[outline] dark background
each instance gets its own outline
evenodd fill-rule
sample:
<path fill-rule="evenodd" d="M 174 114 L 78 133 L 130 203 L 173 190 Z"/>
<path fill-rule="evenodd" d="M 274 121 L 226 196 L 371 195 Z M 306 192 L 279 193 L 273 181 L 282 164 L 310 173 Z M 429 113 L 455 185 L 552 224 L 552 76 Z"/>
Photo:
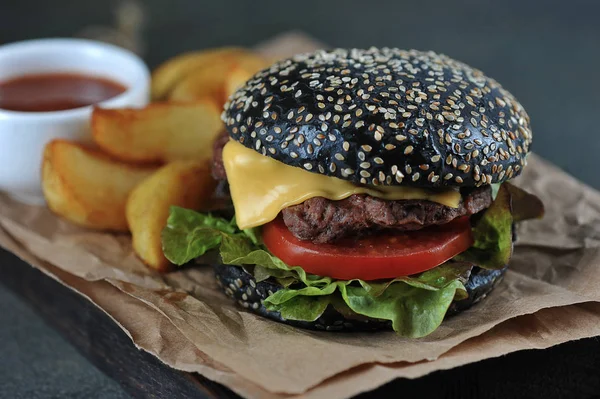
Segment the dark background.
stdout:
<path fill-rule="evenodd" d="M 251 46 L 285 31 L 300 30 L 331 46 L 353 47 L 386 46 L 435 50 L 475 66 L 500 82 L 520 100 L 530 114 L 535 138 L 534 151 L 596 188 L 600 188 L 600 176 L 596 165 L 600 144 L 600 138 L 596 130 L 600 116 L 600 2 L 591 0 L 549 1 L 536 0 L 466 1 L 433 0 L 425 1 L 340 1 L 164 0 L 138 1 L 144 12 L 144 23 L 131 27 L 127 19 L 118 23 L 119 2 L 100 0 L 0 0 L 0 44 L 24 39 L 78 35 L 93 36 L 105 30 L 92 27 L 121 25 L 126 34 L 139 39 L 133 43 L 152 68 L 164 60 L 186 50 L 233 44 Z M 101 374 L 46 325 L 17 298 L 0 286 L 0 397 L 125 397 L 118 385 Z M 0 262 L 10 261 L 0 253 Z"/>

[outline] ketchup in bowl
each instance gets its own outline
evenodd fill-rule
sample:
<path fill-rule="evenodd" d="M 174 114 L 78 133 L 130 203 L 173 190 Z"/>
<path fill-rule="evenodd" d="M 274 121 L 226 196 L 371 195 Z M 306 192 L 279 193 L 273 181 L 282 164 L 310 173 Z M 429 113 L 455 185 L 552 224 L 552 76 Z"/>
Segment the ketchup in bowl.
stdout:
<path fill-rule="evenodd" d="M 11 79 L 0 83 L 0 109 L 25 112 L 45 112 L 67 110 L 95 104 L 109 99 L 125 92 L 126 88 L 121 84 L 105 78 L 69 73 L 46 73 L 44 74 L 26 75 Z"/>

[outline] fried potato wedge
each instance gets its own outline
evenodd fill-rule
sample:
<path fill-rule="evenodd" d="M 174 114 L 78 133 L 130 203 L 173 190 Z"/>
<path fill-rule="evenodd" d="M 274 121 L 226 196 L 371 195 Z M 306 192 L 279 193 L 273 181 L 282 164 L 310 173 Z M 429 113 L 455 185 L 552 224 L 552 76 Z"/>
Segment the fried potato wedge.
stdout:
<path fill-rule="evenodd" d="M 255 55 L 250 57 L 246 57 L 230 71 L 226 79 L 225 86 L 225 94 L 227 98 L 232 94 L 256 73 L 269 66 L 270 63 L 262 57 Z"/>
<path fill-rule="evenodd" d="M 152 73 L 151 94 L 153 100 L 164 100 L 176 84 L 190 73 L 207 65 L 216 64 L 236 55 L 247 52 L 247 50 L 234 47 L 223 47 L 214 49 L 185 53 L 170 59 L 162 64 Z"/>
<path fill-rule="evenodd" d="M 76 143 L 63 140 L 56 140 L 49 143 L 45 148 L 42 166 L 42 188 L 49 208 L 57 214 L 74 223 L 91 228 L 118 231 L 127 231 L 128 227 L 125 212 L 126 203 L 130 192 L 137 184 L 152 174 L 158 168 L 134 166 L 116 161 L 98 151 L 89 149 Z"/>
<path fill-rule="evenodd" d="M 267 62 L 257 54 L 250 52 L 236 54 L 236 55 L 205 66 L 191 72 L 184 78 L 177 83 L 169 95 L 169 100 L 174 101 L 186 102 L 208 97 L 214 98 L 219 106 L 223 105 L 230 94 L 254 74 L 263 68 L 267 66 Z"/>
<path fill-rule="evenodd" d="M 161 233 L 166 224 L 170 206 L 179 206 L 192 209 L 200 209 L 208 202 L 215 187 L 216 183 L 212 178 L 207 164 L 193 161 L 181 161 L 171 163 L 163 167 L 139 184 L 132 192 L 127 203 L 126 211 L 127 219 L 133 238 L 133 248 L 141 259 L 150 267 L 160 271 L 169 270 L 170 264 L 163 254 L 161 239 Z"/>
<path fill-rule="evenodd" d="M 223 129 L 223 125 L 220 119 L 220 109 L 210 100 L 191 103 L 182 104 L 170 103 L 154 103 L 142 109 L 106 109 L 96 108 L 92 115 L 92 131 L 93 139 L 101 149 L 116 158 L 127 162 L 150 163 L 167 162 L 177 160 L 194 160 L 201 161 L 209 159 L 212 155 L 212 142 Z"/>
<path fill-rule="evenodd" d="M 192 102 L 202 98 L 210 98 L 214 100 L 216 105 L 221 107 L 225 100 L 225 86 L 227 78 L 235 66 L 235 61 L 228 60 L 221 63 L 217 63 L 205 66 L 192 72 L 176 84 L 168 97 L 168 101 L 179 102 Z"/>

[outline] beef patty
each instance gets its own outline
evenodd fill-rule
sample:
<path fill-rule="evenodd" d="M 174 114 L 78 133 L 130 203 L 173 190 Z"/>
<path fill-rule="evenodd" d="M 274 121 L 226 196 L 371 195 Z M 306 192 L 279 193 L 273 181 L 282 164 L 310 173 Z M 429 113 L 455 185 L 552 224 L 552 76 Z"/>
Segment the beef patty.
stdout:
<path fill-rule="evenodd" d="M 222 155 L 224 145 L 229 141 L 229 135 L 225 129 L 215 140 L 213 144 L 213 153 L 212 166 L 211 170 L 214 178 L 219 181 L 227 179 L 226 172 L 224 167 Z"/>
<path fill-rule="evenodd" d="M 492 202 L 491 189 L 488 185 L 465 193 L 458 208 L 453 208 L 437 203 L 425 200 L 385 200 L 362 194 L 352 195 L 344 200 L 334 201 L 321 197 L 314 197 L 302 203 L 282 210 L 283 219 L 289 230 L 298 238 L 302 240 L 310 240 L 316 243 L 328 243 L 345 237 L 383 229 L 410 230 L 416 230 L 429 226 L 447 223 L 458 217 L 474 214 L 490 206 Z"/>
<path fill-rule="evenodd" d="M 300 204 L 282 210 L 283 219 L 289 230 L 299 239 L 322 243 L 332 242 L 341 238 L 383 229 L 416 230 L 429 226 L 447 223 L 458 217 L 474 214 L 490 206 L 492 199 L 490 186 L 484 186 L 463 194 L 459 208 L 453 208 L 425 200 L 385 200 L 361 194 L 352 195 L 346 199 L 334 201 L 321 197 L 312 198 Z M 230 138 L 225 130 L 214 142 L 212 173 L 215 179 L 223 181 L 227 179 L 222 157 L 222 149 Z"/>

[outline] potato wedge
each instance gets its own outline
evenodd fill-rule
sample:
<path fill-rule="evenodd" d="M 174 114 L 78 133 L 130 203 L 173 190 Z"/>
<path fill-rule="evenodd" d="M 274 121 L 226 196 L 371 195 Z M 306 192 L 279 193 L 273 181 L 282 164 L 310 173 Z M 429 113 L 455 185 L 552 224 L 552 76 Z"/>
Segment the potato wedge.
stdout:
<path fill-rule="evenodd" d="M 157 167 L 139 167 L 119 162 L 106 156 L 98 151 L 89 149 L 76 143 L 63 140 L 54 140 L 45 147 L 42 168 L 42 188 L 49 208 L 57 214 L 74 223 L 84 226 L 98 229 L 118 231 L 127 231 L 128 227 L 125 212 L 125 207 L 129 193 L 136 185 L 154 172 Z"/>
<path fill-rule="evenodd" d="M 231 59 L 223 62 L 204 66 L 190 73 L 176 84 L 168 96 L 168 101 L 181 102 L 191 102 L 196 101 L 201 98 L 212 98 L 220 108 L 225 100 L 225 86 L 227 78 L 236 65 L 235 61 Z"/>
<path fill-rule="evenodd" d="M 208 97 L 215 99 L 220 107 L 224 104 L 230 93 L 261 69 L 267 66 L 267 62 L 261 57 L 254 53 L 249 52 L 245 53 L 240 53 L 233 56 L 205 66 L 191 72 L 176 84 L 169 95 L 169 100 L 174 101 L 186 102 Z"/>
<path fill-rule="evenodd" d="M 212 49 L 182 54 L 170 59 L 158 67 L 152 74 L 151 92 L 153 100 L 162 100 L 166 99 L 171 90 L 181 79 L 185 77 L 191 72 L 207 65 L 218 63 L 236 54 L 248 52 L 247 50 L 233 47 L 226 47 L 222 48 Z"/>
<path fill-rule="evenodd" d="M 141 259 L 150 267 L 160 271 L 167 271 L 170 264 L 162 253 L 161 233 L 166 224 L 170 206 L 174 205 L 192 209 L 201 209 L 209 200 L 216 184 L 211 175 L 207 164 L 193 161 L 180 161 L 166 165 L 138 185 L 132 192 L 127 203 L 126 211 L 127 219 L 133 238 L 133 248 Z"/>
<path fill-rule="evenodd" d="M 123 161 L 145 163 L 167 162 L 177 160 L 194 160 L 201 161 L 209 159 L 212 155 L 212 143 L 224 127 L 220 119 L 220 109 L 212 102 L 207 100 L 187 104 L 165 103 L 154 103 L 142 109 L 95 109 L 92 116 L 92 137 L 99 147 L 114 157 Z"/>
<path fill-rule="evenodd" d="M 251 57 L 247 57 L 230 71 L 226 79 L 225 88 L 225 94 L 227 98 L 232 94 L 256 73 L 264 68 L 268 67 L 269 63 L 266 59 L 258 56 Z"/>
<path fill-rule="evenodd" d="M 227 77 L 225 85 L 225 95 L 228 97 L 232 95 L 236 90 L 244 85 L 244 83 L 254 75 L 243 68 L 235 68 L 231 71 Z"/>

